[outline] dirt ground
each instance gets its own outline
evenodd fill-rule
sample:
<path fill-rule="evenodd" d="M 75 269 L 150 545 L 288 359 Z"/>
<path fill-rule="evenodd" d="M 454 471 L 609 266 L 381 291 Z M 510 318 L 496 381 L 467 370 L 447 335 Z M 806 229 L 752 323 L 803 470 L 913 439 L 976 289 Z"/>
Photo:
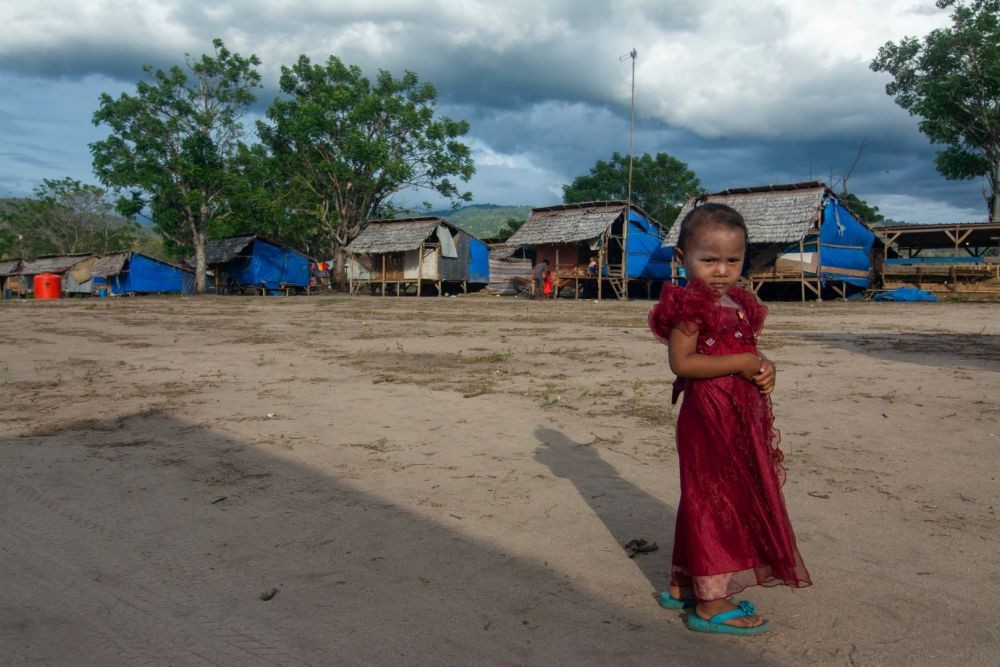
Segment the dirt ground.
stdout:
<path fill-rule="evenodd" d="M 658 608 L 653 595 L 665 586 L 678 488 L 667 353 L 644 326 L 650 302 L 537 301 L 479 296 L 422 299 L 324 296 L 99 299 L 0 303 L 0 381 L 4 406 L 0 419 L 0 664 L 520 664 L 987 665 L 1000 655 L 998 477 L 1000 440 L 1000 304 L 774 303 L 762 346 L 779 368 L 775 408 L 788 470 L 785 496 L 814 587 L 793 591 L 780 587 L 745 591 L 773 621 L 773 632 L 756 638 L 711 637 L 686 631 L 680 613 Z M 637 537 L 659 543 L 659 552 L 628 558 L 621 545 Z"/>

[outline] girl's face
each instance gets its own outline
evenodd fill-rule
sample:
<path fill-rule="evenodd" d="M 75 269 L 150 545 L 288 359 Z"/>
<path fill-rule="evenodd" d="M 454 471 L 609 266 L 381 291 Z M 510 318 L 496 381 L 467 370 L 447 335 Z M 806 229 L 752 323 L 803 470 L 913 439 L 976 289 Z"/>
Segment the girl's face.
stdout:
<path fill-rule="evenodd" d="M 720 297 L 738 281 L 743 267 L 745 251 L 745 236 L 743 230 L 727 225 L 709 223 L 696 228 L 687 241 L 685 249 L 677 248 L 676 253 L 684 267 L 688 279 L 698 279 L 705 283 L 716 297 Z"/>

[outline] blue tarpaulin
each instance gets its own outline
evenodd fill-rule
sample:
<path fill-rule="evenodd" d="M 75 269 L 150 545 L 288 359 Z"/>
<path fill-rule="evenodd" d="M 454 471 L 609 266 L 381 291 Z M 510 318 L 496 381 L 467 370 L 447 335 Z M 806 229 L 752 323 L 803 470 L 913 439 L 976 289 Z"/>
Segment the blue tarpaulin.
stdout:
<path fill-rule="evenodd" d="M 468 275 L 467 281 L 470 283 L 490 283 L 490 276 L 489 249 L 484 242 L 470 235 Z"/>
<path fill-rule="evenodd" d="M 232 260 L 227 268 L 230 282 L 234 280 L 240 285 L 262 287 L 275 292 L 284 286 L 307 288 L 310 280 L 309 259 L 296 251 L 273 244 L 261 238 L 255 238 L 249 256 L 239 256 Z"/>
<path fill-rule="evenodd" d="M 851 213 L 835 199 L 827 198 L 823 211 L 823 217 L 819 237 L 821 246 L 819 276 L 824 283 L 828 281 L 843 282 L 865 288 L 870 287 L 870 277 L 872 249 L 875 239 L 875 234 L 855 219 Z"/>
<path fill-rule="evenodd" d="M 935 302 L 940 301 L 933 293 L 913 287 L 904 286 L 893 290 L 876 294 L 873 300 L 880 301 L 903 302 Z"/>
<path fill-rule="evenodd" d="M 629 225 L 627 241 L 627 270 L 629 279 L 671 280 L 671 263 L 673 256 L 672 247 L 662 245 L 666 234 L 639 212 L 629 208 Z"/>
<path fill-rule="evenodd" d="M 138 253 L 131 253 L 124 264 L 121 272 L 108 277 L 112 293 L 116 294 L 139 293 L 182 293 L 184 289 L 184 275 L 190 273 L 178 267 L 146 256 Z"/>

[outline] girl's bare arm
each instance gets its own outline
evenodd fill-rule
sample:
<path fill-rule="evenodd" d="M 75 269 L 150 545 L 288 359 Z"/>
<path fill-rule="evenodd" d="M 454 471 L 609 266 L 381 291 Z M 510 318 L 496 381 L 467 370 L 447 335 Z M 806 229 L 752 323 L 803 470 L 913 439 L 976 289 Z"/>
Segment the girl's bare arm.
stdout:
<path fill-rule="evenodd" d="M 669 361 L 671 369 L 677 376 L 692 379 L 708 379 L 736 374 L 752 381 L 761 368 L 762 363 L 760 358 L 750 353 L 714 356 L 697 353 L 697 332 L 688 334 L 680 327 L 676 327 L 670 331 L 669 342 Z"/>

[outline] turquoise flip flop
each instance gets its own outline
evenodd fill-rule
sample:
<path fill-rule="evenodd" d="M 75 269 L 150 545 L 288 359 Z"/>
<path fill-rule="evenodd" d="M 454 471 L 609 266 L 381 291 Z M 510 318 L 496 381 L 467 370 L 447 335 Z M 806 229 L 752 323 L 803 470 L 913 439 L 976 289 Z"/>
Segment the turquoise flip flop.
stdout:
<path fill-rule="evenodd" d="M 659 605 L 666 609 L 687 609 L 695 607 L 697 603 L 695 598 L 693 596 L 681 599 L 675 598 L 668 593 L 670 592 L 661 592 L 658 598 Z"/>
<path fill-rule="evenodd" d="M 755 615 L 754 605 L 749 600 L 739 600 L 737 609 L 717 614 L 707 621 L 692 611 L 687 615 L 686 624 L 690 630 L 700 632 L 722 634 L 745 635 L 755 635 L 767 632 L 770 628 L 770 621 L 766 620 L 758 626 L 750 627 L 739 627 L 726 625 L 725 621 L 740 617 L 751 617 Z"/>

